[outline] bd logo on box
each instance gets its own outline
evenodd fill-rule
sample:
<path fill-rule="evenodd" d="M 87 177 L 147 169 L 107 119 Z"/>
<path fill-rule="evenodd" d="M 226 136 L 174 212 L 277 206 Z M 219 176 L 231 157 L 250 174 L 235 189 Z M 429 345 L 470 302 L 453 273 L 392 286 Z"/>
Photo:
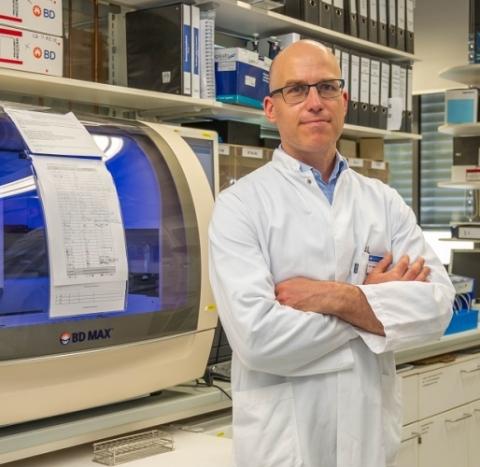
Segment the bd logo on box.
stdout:
<path fill-rule="evenodd" d="M 43 9 L 43 16 L 42 14 L 42 8 L 38 5 L 34 5 L 32 10 L 34 15 L 34 16 L 38 17 L 42 16 L 45 18 L 50 19 L 55 19 L 55 12 L 52 10 L 47 8 Z"/>
<path fill-rule="evenodd" d="M 35 47 L 33 50 L 33 54 L 36 59 L 39 59 L 43 57 L 44 59 L 49 60 L 55 60 L 56 58 L 56 52 L 52 50 L 46 50 L 48 49 L 43 50 L 39 47 Z"/>

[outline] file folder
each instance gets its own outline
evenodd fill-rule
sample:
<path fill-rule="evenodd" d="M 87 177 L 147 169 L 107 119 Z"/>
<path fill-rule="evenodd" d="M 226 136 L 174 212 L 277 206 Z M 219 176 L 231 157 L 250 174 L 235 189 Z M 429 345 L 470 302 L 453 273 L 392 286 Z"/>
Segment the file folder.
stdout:
<path fill-rule="evenodd" d="M 368 0 L 368 40 L 375 43 L 378 43 L 378 24 L 377 26 L 378 21 L 377 0 Z"/>
<path fill-rule="evenodd" d="M 365 40 L 368 40 L 368 0 L 358 0 L 358 37 Z"/>
<path fill-rule="evenodd" d="M 370 98 L 369 102 L 370 108 L 369 107 L 370 113 L 370 126 L 374 128 L 380 128 L 380 105 L 381 83 L 381 66 L 380 61 L 375 59 L 370 59 Z"/>
<path fill-rule="evenodd" d="M 468 45 L 468 59 L 469 63 L 480 63 L 480 6 L 477 8 L 477 0 L 470 0 L 469 5 L 469 22 Z"/>
<path fill-rule="evenodd" d="M 406 0 L 397 0 L 397 41 L 396 48 L 400 50 L 405 51 L 406 47 L 405 37 L 406 5 Z"/>
<path fill-rule="evenodd" d="M 192 38 L 191 46 L 192 60 L 191 58 L 192 68 L 192 97 L 200 98 L 200 45 L 199 41 L 200 33 L 200 8 L 194 5 L 191 5 L 191 19 L 192 31 L 191 40 Z"/>
<path fill-rule="evenodd" d="M 390 81 L 390 96 L 392 100 L 400 101 L 401 105 L 400 107 L 392 105 L 392 109 L 389 112 L 387 124 L 387 129 L 396 130 L 401 130 L 401 126 L 402 116 L 404 109 L 405 102 L 402 100 L 401 83 L 401 69 L 400 65 L 394 64 L 392 62 L 390 69 L 391 80 Z M 401 113 L 399 115 L 392 113 L 397 110 Z"/>
<path fill-rule="evenodd" d="M 345 32 L 354 37 L 358 37 L 358 23 L 357 4 L 357 0 L 347 0 L 346 17 L 346 30 Z"/>
<path fill-rule="evenodd" d="M 388 28 L 387 11 L 387 0 L 378 0 L 378 42 L 379 44 L 387 46 L 388 42 L 387 41 Z"/>
<path fill-rule="evenodd" d="M 387 45 L 392 48 L 397 48 L 397 31 L 396 8 L 396 0 L 388 0 L 388 5 L 387 14 L 388 12 L 387 21 L 387 29 L 388 27 L 387 36 Z"/>
<path fill-rule="evenodd" d="M 332 28 L 334 30 L 338 32 L 345 32 L 345 6 L 344 4 L 345 0 L 333 0 Z"/>
<path fill-rule="evenodd" d="M 405 31 L 406 37 L 406 51 L 413 54 L 414 52 L 414 14 L 415 0 L 406 0 L 406 33 Z"/>
<path fill-rule="evenodd" d="M 310 23 L 318 25 L 319 23 L 319 12 L 320 0 L 286 0 L 284 8 L 284 14 L 290 17 L 296 18 Z"/>
<path fill-rule="evenodd" d="M 191 9 L 189 4 L 176 4 L 151 9 L 134 11 L 126 14 L 127 62 L 128 86 L 138 88 L 178 94 L 191 95 L 192 72 L 191 57 Z"/>
<path fill-rule="evenodd" d="M 413 107 L 412 84 L 412 67 L 407 65 L 406 70 L 407 75 L 406 92 L 406 117 L 405 132 L 412 132 L 413 120 Z"/>
<path fill-rule="evenodd" d="M 330 29 L 332 28 L 332 17 L 333 5 L 332 0 L 321 0 L 319 8 L 320 8 L 319 17 L 319 26 Z"/>
<path fill-rule="evenodd" d="M 381 66 L 380 77 L 381 75 L 380 96 L 379 123 L 379 129 L 387 129 L 388 104 L 390 95 L 390 63 L 386 61 L 381 61 L 380 66 Z"/>
<path fill-rule="evenodd" d="M 370 124 L 370 58 L 361 55 L 360 60 L 360 100 L 358 120 L 359 125 L 368 127 Z"/>
<path fill-rule="evenodd" d="M 360 90 L 360 56 L 352 53 L 350 55 L 350 97 L 348 105 L 347 123 L 355 125 L 358 125 Z"/>
<path fill-rule="evenodd" d="M 342 77 L 345 81 L 345 90 L 347 93 L 349 97 L 349 99 L 351 99 L 351 95 L 350 72 L 350 52 L 349 52 L 345 49 L 342 50 L 341 58 L 341 62 L 340 64 Z"/>
<path fill-rule="evenodd" d="M 403 104 L 401 131 L 406 132 L 407 130 L 407 71 L 406 66 L 400 66 L 400 91 Z"/>

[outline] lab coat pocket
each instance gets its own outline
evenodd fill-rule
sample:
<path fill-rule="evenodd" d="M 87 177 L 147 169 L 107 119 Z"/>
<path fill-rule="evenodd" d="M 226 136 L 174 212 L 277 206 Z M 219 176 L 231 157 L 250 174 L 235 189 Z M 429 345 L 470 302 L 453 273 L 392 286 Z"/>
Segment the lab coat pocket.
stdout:
<path fill-rule="evenodd" d="M 289 382 L 252 390 L 235 392 L 233 400 L 233 423 L 234 455 L 236 467 L 301 467 L 303 463 L 301 457 L 298 436 L 292 386 Z"/>

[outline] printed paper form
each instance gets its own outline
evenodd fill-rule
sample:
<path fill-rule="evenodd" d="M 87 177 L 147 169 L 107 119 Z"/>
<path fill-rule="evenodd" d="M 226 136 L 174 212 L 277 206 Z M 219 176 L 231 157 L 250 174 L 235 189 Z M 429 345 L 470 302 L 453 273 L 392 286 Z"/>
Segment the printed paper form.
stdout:
<path fill-rule="evenodd" d="M 86 129 L 71 112 L 64 115 L 16 109 L 14 108 L 4 107 L 5 111 L 15 124 L 29 149 L 32 154 L 43 154 L 65 156 L 76 156 L 100 157 L 104 156 Z"/>
<path fill-rule="evenodd" d="M 32 155 L 32 159 L 46 219 L 51 283 L 51 295 L 50 316 L 54 317 L 123 310 L 125 305 L 126 284 L 128 273 L 125 239 L 118 197 L 111 175 L 100 159 L 68 158 Z"/>

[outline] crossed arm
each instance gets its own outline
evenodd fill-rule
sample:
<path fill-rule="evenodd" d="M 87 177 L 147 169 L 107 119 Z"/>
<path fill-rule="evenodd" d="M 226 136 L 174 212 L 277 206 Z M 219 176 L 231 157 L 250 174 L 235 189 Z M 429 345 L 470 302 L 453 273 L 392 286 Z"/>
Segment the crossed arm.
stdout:
<path fill-rule="evenodd" d="M 281 282 L 276 285 L 275 292 L 278 302 L 302 311 L 310 311 L 335 316 L 359 328 L 377 335 L 385 336 L 384 327 L 375 315 L 364 294 L 360 288 L 351 284 L 332 281 L 321 281 L 300 277 L 296 277 Z M 430 269 L 426 266 L 423 258 L 419 258 L 411 263 L 408 256 L 402 256 L 396 265 L 391 266 L 393 258 L 389 252 L 367 276 L 364 284 L 376 284 L 394 281 L 414 281 L 427 282 Z"/>

